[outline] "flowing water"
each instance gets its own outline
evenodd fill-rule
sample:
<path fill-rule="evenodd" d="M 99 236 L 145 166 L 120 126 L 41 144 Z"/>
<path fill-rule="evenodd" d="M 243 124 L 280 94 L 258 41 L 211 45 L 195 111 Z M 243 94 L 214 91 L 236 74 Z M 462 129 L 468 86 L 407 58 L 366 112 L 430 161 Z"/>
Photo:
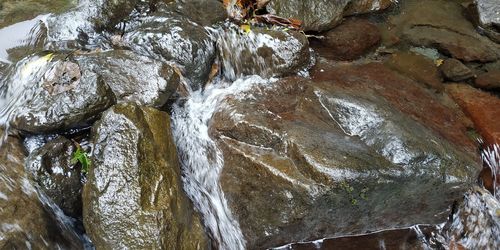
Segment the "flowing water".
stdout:
<path fill-rule="evenodd" d="M 224 159 L 214 140 L 209 135 L 209 125 L 213 114 L 218 110 L 220 103 L 224 98 L 241 93 L 259 85 L 271 85 L 276 79 L 264 79 L 256 75 L 248 76 L 237 74 L 245 64 L 237 59 L 242 50 L 255 50 L 265 42 L 264 37 L 250 35 L 242 39 L 240 31 L 234 27 L 211 31 L 216 38 L 220 53 L 219 58 L 220 74 L 212 83 L 201 89 L 190 92 L 187 98 L 174 105 L 171 117 L 173 133 L 181 160 L 184 189 L 202 216 L 206 229 L 220 249 L 245 249 L 246 243 L 238 222 L 234 216 L 219 184 L 219 180 L 224 164 Z M 402 229 L 398 232 L 411 235 L 412 243 L 424 248 L 436 248 L 453 249 L 451 246 L 457 242 L 471 249 L 494 249 L 500 245 L 500 214 L 499 191 L 494 195 L 478 187 L 466 194 L 463 202 L 449 222 L 432 228 L 428 225 Z M 37 95 L 41 80 L 53 65 L 51 54 L 31 55 L 18 62 L 15 70 L 4 77 L 0 94 L 0 124 L 7 126 L 12 116 L 22 111 L 17 108 Z M 0 41 L 0 61 L 10 62 L 7 51 L 21 44 L 30 44 L 34 33 L 38 33 L 36 24 L 46 20 L 47 16 L 40 16 L 35 19 L 19 23 L 0 30 L 0 37 L 10 37 Z M 88 239 L 75 230 L 74 221 L 65 216 L 43 193 L 40 197 L 41 202 L 53 211 L 59 223 L 83 242 L 86 248 L 91 248 Z M 483 155 L 484 160 L 496 175 L 500 165 L 499 148 L 495 147 L 490 150 L 486 150 Z M 264 61 L 255 56 L 253 64 L 256 68 L 251 72 L 265 74 L 269 67 Z M 329 240 L 324 239 L 308 243 L 311 249 L 325 247 Z M 391 237 L 381 241 L 377 238 L 377 243 L 380 249 L 385 249 L 388 240 L 399 240 Z M 368 235 L 351 236 L 352 241 L 389 232 L 384 231 Z M 278 249 L 293 249 L 302 247 L 296 244 L 291 244 Z M 230 13 L 237 13 L 236 9 L 230 8 Z M 6 82 L 16 82 L 8 87 Z"/>
<path fill-rule="evenodd" d="M 209 135 L 209 123 L 212 115 L 216 110 L 219 101 L 228 95 L 234 95 L 251 87 L 255 84 L 265 84 L 267 81 L 255 76 L 244 79 L 239 79 L 232 83 L 221 81 L 205 89 L 194 92 L 183 106 L 175 106 L 172 118 L 172 123 L 174 135 L 182 163 L 183 179 L 185 190 L 203 216 L 204 222 L 213 238 L 222 249 L 245 249 L 245 240 L 237 222 L 232 215 L 219 183 L 219 178 L 224 162 L 222 155 L 216 144 Z"/>

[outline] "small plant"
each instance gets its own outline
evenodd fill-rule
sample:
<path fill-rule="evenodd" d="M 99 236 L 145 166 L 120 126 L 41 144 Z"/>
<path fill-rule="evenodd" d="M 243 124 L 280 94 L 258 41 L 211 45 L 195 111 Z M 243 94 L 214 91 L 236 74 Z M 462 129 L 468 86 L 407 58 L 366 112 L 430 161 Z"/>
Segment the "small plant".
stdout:
<path fill-rule="evenodd" d="M 87 174 L 90 166 L 91 164 L 91 162 L 86 152 L 81 149 L 80 145 L 77 145 L 77 149 L 73 154 L 73 156 L 71 160 L 71 164 L 75 164 L 80 163 L 80 164 L 82 168 L 81 169 L 82 173 Z"/>

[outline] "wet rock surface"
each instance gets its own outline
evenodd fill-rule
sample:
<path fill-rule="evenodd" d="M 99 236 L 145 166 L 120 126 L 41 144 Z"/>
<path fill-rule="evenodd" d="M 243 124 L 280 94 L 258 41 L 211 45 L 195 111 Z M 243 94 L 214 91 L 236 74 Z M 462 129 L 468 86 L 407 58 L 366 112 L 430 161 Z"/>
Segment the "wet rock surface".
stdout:
<path fill-rule="evenodd" d="M 376 25 L 368 21 L 360 19 L 349 19 L 325 34 L 325 39 L 320 44 L 322 55 L 331 59 L 338 60 L 352 60 L 357 59 L 380 43 L 381 37 Z"/>
<path fill-rule="evenodd" d="M 480 169 L 473 157 L 462 149 L 463 145 L 455 145 L 415 120 L 415 114 L 409 116 L 404 107 L 392 107 L 392 101 L 367 86 L 391 84 L 393 79 L 387 79 L 391 73 L 375 73 L 385 69 L 375 65 L 354 67 L 341 67 L 335 72 L 329 71 L 339 78 L 312 81 L 299 78 L 284 79 L 272 87 L 257 87 L 246 93 L 226 98 L 211 122 L 211 134 L 217 142 L 224 155 L 224 166 L 221 176 L 220 183 L 232 210 L 239 222 L 250 249 L 277 246 L 291 242 L 347 234 L 363 233 L 372 230 L 412 225 L 416 222 L 434 223 L 445 219 L 450 202 L 460 198 L 462 192 L 470 186 Z M 425 109 L 438 108 L 447 113 L 447 119 L 453 119 L 453 112 L 442 106 L 428 94 L 421 94 L 427 97 Z M 415 98 L 407 95 L 400 84 L 395 94 L 403 98 Z M 421 92 L 428 93 L 415 83 L 409 83 Z M 425 112 L 416 107 L 421 116 L 429 117 Z M 454 121 L 453 126 L 461 127 L 458 121 Z M 457 135 L 447 135 L 466 138 L 465 134 Z M 385 90 L 386 96 L 391 91 Z"/>
<path fill-rule="evenodd" d="M 498 28 L 500 28 L 500 6 L 497 1 L 493 0 L 475 0 L 475 2 L 480 21 L 483 26 L 491 26 L 495 25 Z"/>
<path fill-rule="evenodd" d="M 133 51 L 141 55 L 166 62 L 173 62 L 177 64 L 184 76 L 191 81 L 191 88 L 194 90 L 201 88 L 207 80 L 216 56 L 215 49 L 215 39 L 202 26 L 191 21 L 187 18 L 171 12 L 159 12 L 152 16 L 144 17 L 136 27 L 131 27 L 129 32 L 126 33 L 123 38 L 123 43 Z"/>
<path fill-rule="evenodd" d="M 440 70 L 446 79 L 451 81 L 458 82 L 466 80 L 471 78 L 475 75 L 474 74 L 471 69 L 470 69 L 461 62 L 458 60 L 453 58 L 449 58 L 451 59 L 444 60 L 443 64 L 439 67 Z"/>
<path fill-rule="evenodd" d="M 169 117 L 166 113 L 133 104 L 118 104 L 105 113 L 100 121 L 93 126 L 92 139 L 95 144 L 92 159 L 92 164 L 83 196 L 84 206 L 84 222 L 88 233 L 97 248 L 153 248 L 176 249 L 207 249 L 210 244 L 198 216 L 194 211 L 190 202 L 183 192 L 180 181 L 180 169 L 175 147 L 170 130 Z"/>
<path fill-rule="evenodd" d="M 500 143 L 500 123 L 498 119 L 500 118 L 500 109 L 498 109 L 498 105 L 500 105 L 500 99 L 492 94 L 488 93 L 464 84 L 452 84 L 446 86 L 446 91 L 461 107 L 467 115 L 471 118 L 475 125 L 475 127 L 484 139 L 487 145 L 496 143 Z"/>
<path fill-rule="evenodd" d="M 74 62 L 62 59 L 65 54 L 48 54 L 44 56 L 35 56 L 29 57 L 16 65 L 16 69 L 12 75 L 12 79 L 20 78 L 22 83 L 33 97 L 20 105 L 12 118 L 11 124 L 14 128 L 31 133 L 39 133 L 59 131 L 88 126 L 99 114 L 115 102 L 114 94 L 99 76 L 90 70 L 83 69 Z M 17 86 L 3 86 L 5 92 Z"/>
<path fill-rule="evenodd" d="M 163 12 L 166 9 L 174 11 L 182 15 L 203 26 L 209 26 L 223 21 L 228 18 L 227 12 L 223 5 L 221 1 L 217 0 L 179 0 L 174 3 L 166 6 L 165 5 Z"/>
<path fill-rule="evenodd" d="M 309 1 L 295 0 L 273 0 L 268 4 L 267 9 L 270 13 L 287 18 L 294 18 L 302 21 L 304 30 L 309 31 L 325 31 L 334 27 L 340 23 L 345 15 L 366 13 L 380 10 L 389 6 L 391 1 L 381 0 L 344 0 L 336 1 L 314 0 Z"/>
<path fill-rule="evenodd" d="M 79 2 L 78 6 L 64 13 L 50 16 L 46 21 L 47 31 L 47 47 L 68 48 L 77 48 L 82 47 L 89 43 L 89 39 L 91 39 L 96 35 L 95 33 L 107 28 L 111 29 L 123 19 L 127 17 L 133 11 L 135 7 L 140 1 L 136 0 L 84 0 Z"/>
<path fill-rule="evenodd" d="M 433 61 L 419 54 L 411 52 L 400 52 L 391 55 L 389 59 L 385 63 L 386 65 L 396 71 L 414 80 L 419 82 L 425 86 L 432 89 L 439 91 L 443 91 L 443 85 L 441 81 L 441 77 L 439 72 Z"/>
<path fill-rule="evenodd" d="M 177 74 L 172 66 L 153 60 L 143 56 L 139 56 L 129 51 L 119 50 L 79 56 L 76 59 L 83 69 L 96 73 L 99 79 L 109 86 L 115 97 L 118 102 L 133 102 L 146 106 L 159 107 L 163 106 L 176 90 L 180 82 L 180 76 Z"/>
<path fill-rule="evenodd" d="M 57 205 L 61 208 L 66 215 L 76 218 L 82 217 L 82 204 L 81 195 L 82 187 L 80 173 L 81 169 L 77 165 L 72 163 L 71 160 L 76 149 L 74 143 L 63 137 L 58 137 L 31 153 L 26 161 L 26 168 L 32 174 L 35 181 L 41 188 L 42 191 Z"/>
<path fill-rule="evenodd" d="M 475 79 L 474 86 L 480 88 L 489 90 L 493 90 L 500 89 L 500 70 L 493 70 L 495 71 L 491 71 L 478 75 L 479 76 Z"/>
<path fill-rule="evenodd" d="M 463 7 L 458 3 L 450 1 L 442 1 L 427 0 L 423 1 L 410 1 L 403 3 L 405 11 L 398 16 L 392 17 L 390 23 L 397 29 L 400 36 L 406 42 L 418 46 L 432 47 L 437 49 L 442 53 L 463 61 L 476 61 L 485 62 L 494 61 L 498 59 L 500 55 L 500 47 L 486 37 L 484 37 L 477 33 L 473 25 L 463 16 Z"/>
<path fill-rule="evenodd" d="M 383 97 L 396 109 L 404 113 L 409 115 L 418 122 L 430 128 L 449 141 L 454 143 L 465 151 L 469 152 L 471 155 L 475 155 L 476 145 L 467 135 L 468 123 L 463 120 L 460 111 L 452 108 L 446 102 L 442 102 L 443 98 L 425 89 L 418 83 L 400 75 L 380 64 L 376 63 L 371 63 L 363 65 L 340 65 L 337 67 L 325 61 L 320 61 L 315 67 L 311 75 L 315 81 L 330 81 L 345 87 L 349 87 L 361 92 L 374 92 Z"/>
<path fill-rule="evenodd" d="M 22 145 L 21 141 L 17 138 L 9 136 L 0 148 L 0 248 L 5 249 L 23 249 L 34 247 L 41 249 L 54 249 L 58 248 L 77 249 L 83 249 L 82 244 L 62 231 L 54 217 L 40 200 L 40 195 L 34 186 L 24 168 L 24 162 L 26 153 Z"/>
<path fill-rule="evenodd" d="M 235 80 L 240 77 L 255 74 L 266 78 L 273 77 L 280 77 L 295 74 L 311 65 L 311 54 L 309 48 L 309 43 L 305 35 L 296 31 L 275 30 L 263 28 L 252 28 L 250 32 L 244 33 L 234 26 L 230 26 L 228 32 L 218 40 L 219 46 L 220 57 L 223 58 L 222 73 L 229 79 Z"/>

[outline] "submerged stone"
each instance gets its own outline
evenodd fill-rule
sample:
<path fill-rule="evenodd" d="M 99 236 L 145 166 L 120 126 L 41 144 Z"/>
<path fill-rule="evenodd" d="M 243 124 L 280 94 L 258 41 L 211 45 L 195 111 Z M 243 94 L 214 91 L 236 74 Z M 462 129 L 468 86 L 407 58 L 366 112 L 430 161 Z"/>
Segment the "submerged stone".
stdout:
<path fill-rule="evenodd" d="M 480 168 L 469 150 L 471 145 L 460 122 L 454 119 L 454 111 L 440 104 L 434 94 L 386 69 L 376 65 L 340 66 L 332 73 L 333 78 L 313 81 L 300 78 L 286 78 L 270 86 L 257 86 L 246 92 L 226 97 L 213 117 L 210 127 L 210 134 L 216 141 L 224 157 L 224 166 L 220 179 L 220 184 L 245 237 L 248 249 L 260 249 L 299 241 L 350 234 L 357 234 L 380 229 L 409 226 L 419 223 L 440 223 L 446 220 L 448 208 L 475 180 Z M 442 112 L 448 126 L 461 129 L 450 133 L 439 124 L 428 124 L 420 119 L 434 112 Z M 412 107 L 394 105 L 394 98 L 421 99 L 416 104 L 408 100 Z"/>
<path fill-rule="evenodd" d="M 102 118 L 92 128 L 92 139 L 94 143 L 92 163 L 83 195 L 84 207 L 84 225 L 97 249 L 120 248 L 142 249 L 146 248 L 165 249 L 207 249 L 210 245 L 199 218 L 189 200 L 183 192 L 180 179 L 180 166 L 170 130 L 170 118 L 166 113 L 133 104 L 118 104 L 103 114 Z"/>
<path fill-rule="evenodd" d="M 384 62 L 387 66 L 400 73 L 414 80 L 419 82 L 424 85 L 437 91 L 441 91 L 444 89 L 443 85 L 441 81 L 441 77 L 439 72 L 433 61 L 426 57 L 422 55 L 416 53 L 410 52 L 397 52 L 399 53 L 392 54 L 389 59 Z"/>
<path fill-rule="evenodd" d="M 321 49 L 322 55 L 328 58 L 336 60 L 353 60 L 357 59 L 379 44 L 381 36 L 376 25 L 368 21 L 360 19 L 349 19 L 325 34 L 325 39 L 321 44 L 323 45 Z"/>
<path fill-rule="evenodd" d="M 447 58 L 439 68 L 445 78 L 451 81 L 458 82 L 466 80 L 471 78 L 475 76 L 474 75 L 471 69 L 470 69 L 461 62 L 459 60 L 452 58 L 448 59 Z"/>
<path fill-rule="evenodd" d="M 391 18 L 390 22 L 396 29 L 403 41 L 411 44 L 415 46 L 432 47 L 437 49 L 442 53 L 466 62 L 474 61 L 485 62 L 496 61 L 500 56 L 500 45 L 496 44 L 487 38 L 480 35 L 469 21 L 467 21 L 463 14 L 463 8 L 459 3 L 451 1 L 442 1 L 425 0 L 421 1 L 406 1 L 402 3 L 402 9 L 401 14 Z"/>

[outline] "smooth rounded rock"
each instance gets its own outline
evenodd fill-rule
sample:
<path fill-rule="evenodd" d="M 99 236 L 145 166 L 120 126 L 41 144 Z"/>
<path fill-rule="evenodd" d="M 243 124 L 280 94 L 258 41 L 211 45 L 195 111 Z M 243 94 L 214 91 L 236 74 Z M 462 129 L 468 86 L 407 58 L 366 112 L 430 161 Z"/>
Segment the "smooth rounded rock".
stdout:
<path fill-rule="evenodd" d="M 327 47 L 321 50 L 325 52 L 322 55 L 335 60 L 352 60 L 357 59 L 379 44 L 381 36 L 377 26 L 368 21 L 360 19 L 349 19 L 325 34 L 325 38 L 322 44 Z"/>
<path fill-rule="evenodd" d="M 440 70 L 447 80 L 458 82 L 466 80 L 472 78 L 474 75 L 471 69 L 470 69 L 461 62 L 459 60 L 452 58 L 444 60 L 443 64 L 439 67 Z"/>
<path fill-rule="evenodd" d="M 102 118 L 93 126 L 91 135 L 94 146 L 91 166 L 83 195 L 83 211 L 85 228 L 97 249 L 208 249 L 210 244 L 199 218 L 189 200 L 183 192 L 180 179 L 180 168 L 170 129 L 170 118 L 166 113 L 150 108 L 138 106 L 134 104 L 118 104 L 103 114 Z"/>

